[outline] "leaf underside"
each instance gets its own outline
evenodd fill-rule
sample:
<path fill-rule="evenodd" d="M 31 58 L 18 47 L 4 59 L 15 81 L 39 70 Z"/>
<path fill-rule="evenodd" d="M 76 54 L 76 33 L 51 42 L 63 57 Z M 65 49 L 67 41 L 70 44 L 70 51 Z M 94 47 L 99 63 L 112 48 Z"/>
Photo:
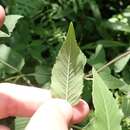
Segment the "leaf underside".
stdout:
<path fill-rule="evenodd" d="M 78 46 L 76 41 L 74 28 L 72 23 L 71 22 L 69 29 L 66 40 L 60 50 L 58 55 L 56 59 L 56 63 L 55 63 L 52 71 L 51 84 L 52 93 L 54 97 L 65 99 L 74 105 L 74 104 L 78 103 L 79 99 L 82 92 L 83 86 L 83 78 L 84 74 L 83 72 L 84 66 L 86 62 L 86 58 L 84 54 L 83 54 Z"/>

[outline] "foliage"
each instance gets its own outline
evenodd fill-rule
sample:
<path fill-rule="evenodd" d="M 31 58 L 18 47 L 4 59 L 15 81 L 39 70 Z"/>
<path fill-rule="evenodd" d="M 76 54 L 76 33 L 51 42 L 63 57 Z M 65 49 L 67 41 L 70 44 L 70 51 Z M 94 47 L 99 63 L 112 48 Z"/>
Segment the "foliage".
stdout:
<path fill-rule="evenodd" d="M 113 130 L 117 129 L 128 130 L 130 129 L 130 115 L 129 111 L 130 107 L 130 68 L 129 64 L 130 54 L 130 5 L 129 0 L 62 0 L 0 0 L 0 3 L 5 7 L 7 16 L 6 17 L 5 23 L 0 32 L 0 82 L 9 82 L 21 84 L 32 85 L 44 88 L 52 88 L 52 91 L 56 97 L 67 98 L 62 91 L 66 89 L 66 81 L 68 87 L 67 91 L 71 91 L 70 96 L 67 100 L 74 97 L 74 104 L 77 103 L 81 93 L 82 98 L 86 100 L 89 104 L 91 109 L 91 115 L 80 124 L 76 125 L 73 129 L 79 128 L 84 130 L 104 129 Z M 21 129 L 22 130 L 28 119 L 15 119 L 15 130 Z M 67 36 L 66 34 L 68 26 L 71 20 L 74 24 L 77 41 L 76 43 L 73 30 L 71 25 Z M 14 127 L 13 123 L 14 118 L 0 121 Z M 72 70 L 72 75 L 68 75 L 66 66 L 70 66 L 70 73 Z M 84 89 L 83 86 L 83 67 L 86 62 L 84 69 L 85 76 L 84 77 Z M 69 54 L 70 52 L 70 64 L 65 60 L 69 60 Z M 120 114 L 121 110 L 124 113 L 122 118 Z M 78 95 L 76 91 L 77 89 L 81 90 Z M 65 80 L 67 74 L 69 79 L 70 80 Z M 84 57 L 83 52 L 87 58 L 87 62 Z M 72 46 L 71 52 L 68 48 Z M 92 71 L 93 66 L 96 70 Z M 73 87 L 77 87 L 75 91 Z M 59 81 L 61 80 L 65 83 Z"/>

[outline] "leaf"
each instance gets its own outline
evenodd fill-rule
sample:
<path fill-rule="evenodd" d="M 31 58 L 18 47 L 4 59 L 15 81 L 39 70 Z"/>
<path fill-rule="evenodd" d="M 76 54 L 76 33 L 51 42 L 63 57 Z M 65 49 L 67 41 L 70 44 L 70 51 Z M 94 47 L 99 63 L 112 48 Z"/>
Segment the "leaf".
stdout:
<path fill-rule="evenodd" d="M 122 103 L 121 107 L 122 105 L 122 110 L 124 114 L 126 117 L 130 117 L 130 97 L 123 97 Z"/>
<path fill-rule="evenodd" d="M 121 130 L 121 126 L 120 126 L 122 115 L 115 100 L 112 95 L 112 94 L 108 89 L 108 88 L 102 79 L 98 74 L 94 68 L 93 71 L 93 90 L 92 94 L 93 100 L 95 111 L 95 120 L 96 118 L 94 125 L 94 130 Z"/>
<path fill-rule="evenodd" d="M 23 68 L 24 64 L 24 58 L 18 53 L 13 50 L 9 47 L 5 46 L 7 45 L 1 44 L 0 47 L 0 71 L 4 70 L 6 73 L 14 73 L 18 72 Z"/>
<path fill-rule="evenodd" d="M 0 37 L 4 37 L 2 38 L 6 37 L 8 37 L 10 36 L 6 33 L 2 31 L 0 31 Z"/>
<path fill-rule="evenodd" d="M 4 23 L 8 30 L 9 34 L 12 32 L 13 32 L 14 28 L 15 28 L 16 24 L 20 18 L 24 17 L 20 15 L 7 15 L 5 19 L 5 22 Z"/>
<path fill-rule="evenodd" d="M 109 28 L 115 31 L 121 31 L 125 32 L 130 33 L 130 26 L 126 24 L 119 21 L 118 21 L 114 23 L 107 21 L 106 22 L 102 22 L 102 26 L 106 28 Z"/>
<path fill-rule="evenodd" d="M 120 73 L 125 67 L 130 59 L 130 54 L 127 55 L 116 62 L 115 61 L 114 68 L 114 69 L 116 73 Z"/>
<path fill-rule="evenodd" d="M 123 70 L 122 73 L 123 80 L 128 84 L 130 84 L 130 67 L 128 63 Z"/>
<path fill-rule="evenodd" d="M 96 1 L 94 0 L 89 0 L 91 1 L 88 0 L 88 2 L 91 8 L 93 14 L 96 19 L 99 20 L 101 19 L 101 13 L 98 5 Z"/>
<path fill-rule="evenodd" d="M 45 65 L 38 65 L 37 67 L 36 65 L 35 72 L 35 78 L 38 83 L 42 85 L 43 85 L 48 82 L 50 81 L 51 73 L 51 68 L 49 66 Z"/>
<path fill-rule="evenodd" d="M 15 119 L 15 130 L 24 130 L 29 121 L 29 119 L 27 118 L 22 118 L 24 117 L 20 118 L 19 117 Z"/>
<path fill-rule="evenodd" d="M 15 0 L 15 4 L 12 9 L 11 12 L 14 14 L 18 14 L 23 15 L 29 17 L 31 17 L 37 14 L 37 12 L 42 8 L 40 7 L 44 7 L 44 5 L 47 5 L 45 4 L 49 2 L 42 0 L 36 0 L 38 1 L 34 0 L 29 1 L 31 0 Z"/>
<path fill-rule="evenodd" d="M 111 76 L 111 71 L 109 67 L 106 67 L 105 69 L 100 72 L 99 73 L 99 74 L 102 78 L 106 85 L 106 87 L 107 85 L 109 89 L 115 89 L 120 88 L 126 85 L 125 83 L 112 75 Z M 94 67 L 98 70 L 99 69 L 105 64 L 106 64 L 105 53 L 105 52 L 102 45 L 99 44 L 96 49 L 96 51 L 94 55 L 88 60 L 88 63 Z"/>
<path fill-rule="evenodd" d="M 130 92 L 130 85 L 128 84 L 126 84 L 126 85 L 120 88 L 120 92 L 121 91 L 126 94 L 129 94 Z"/>
<path fill-rule="evenodd" d="M 43 48 L 42 42 L 44 41 L 40 40 L 34 40 L 36 41 L 31 41 L 33 42 L 29 45 L 28 50 L 33 58 L 40 62 L 40 63 L 43 62 L 44 58 L 43 60 L 42 54 Z"/>
<path fill-rule="evenodd" d="M 78 46 L 76 41 L 74 29 L 72 22 L 69 27 L 69 29 L 66 40 L 60 50 L 58 55 L 56 59 L 56 63 L 55 63 L 52 71 L 51 84 L 52 93 L 54 97 L 66 99 L 68 101 L 72 104 L 75 104 L 79 102 L 80 96 L 82 92 L 83 86 L 83 78 L 84 74 L 83 72 L 84 66 L 86 62 L 86 58 Z"/>
<path fill-rule="evenodd" d="M 98 40 L 98 41 L 86 44 L 81 48 L 83 49 L 87 49 L 85 48 L 90 49 L 95 49 L 96 48 L 98 44 L 100 44 L 105 48 L 114 48 L 127 47 L 127 45 L 125 43 L 117 41 L 109 40 Z"/>

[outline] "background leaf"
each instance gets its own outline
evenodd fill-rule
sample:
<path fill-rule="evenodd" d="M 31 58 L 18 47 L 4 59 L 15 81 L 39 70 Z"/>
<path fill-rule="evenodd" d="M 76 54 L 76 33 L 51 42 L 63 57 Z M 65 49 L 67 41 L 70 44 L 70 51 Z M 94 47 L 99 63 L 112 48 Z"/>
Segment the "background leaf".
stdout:
<path fill-rule="evenodd" d="M 116 62 L 115 61 L 114 68 L 115 72 L 119 73 L 124 69 L 128 62 L 130 58 L 130 54 L 129 54 L 125 56 Z M 128 51 L 130 51 L 129 48 Z"/>
<path fill-rule="evenodd" d="M 1 72 L 2 70 L 6 72 L 7 73 L 12 73 L 21 72 L 19 71 L 23 68 L 24 64 L 24 58 L 18 53 L 13 50 L 9 47 L 5 46 L 7 45 L 1 44 L 0 47 L 0 68 Z"/>
<path fill-rule="evenodd" d="M 52 72 L 51 83 L 51 87 L 54 98 L 55 97 L 66 99 L 68 101 L 72 104 L 75 104 L 79 102 L 80 96 L 82 92 L 83 86 L 83 78 L 84 74 L 83 72 L 84 66 L 86 62 L 86 59 L 84 55 L 81 51 L 76 42 L 75 34 L 73 24 L 71 23 L 69 27 L 69 29 L 66 40 L 61 48 L 57 57 L 56 62 L 53 68 Z"/>
<path fill-rule="evenodd" d="M 107 67 L 104 69 L 100 72 L 99 71 L 99 75 L 103 78 L 101 79 L 105 82 L 106 86 L 108 86 L 109 89 L 115 89 L 125 86 L 126 84 L 117 78 L 112 75 L 111 72 L 110 68 L 108 67 Z M 97 44 L 99 45 L 97 46 L 95 54 L 91 56 L 91 57 L 88 61 L 89 64 L 93 66 L 98 70 L 99 69 L 105 64 L 106 64 L 105 53 L 103 46 L 101 44 Z"/>
<path fill-rule="evenodd" d="M 0 31 L 0 37 L 8 37 L 10 36 L 6 33 L 2 31 Z"/>
<path fill-rule="evenodd" d="M 48 82 L 50 81 L 51 73 L 51 68 L 50 68 L 46 65 L 38 65 L 37 67 L 36 65 L 35 72 L 35 78 L 37 82 L 41 85 L 43 85 Z"/>
<path fill-rule="evenodd" d="M 8 30 L 9 34 L 13 31 L 16 25 L 16 24 L 21 17 L 22 19 L 22 16 L 20 15 L 7 15 L 5 19 L 5 22 L 4 23 Z"/>

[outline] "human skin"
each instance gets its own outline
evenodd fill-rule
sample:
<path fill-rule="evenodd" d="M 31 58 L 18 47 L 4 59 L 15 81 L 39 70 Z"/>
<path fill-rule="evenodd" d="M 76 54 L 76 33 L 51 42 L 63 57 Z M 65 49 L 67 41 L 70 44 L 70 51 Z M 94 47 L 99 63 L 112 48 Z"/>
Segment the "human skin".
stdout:
<path fill-rule="evenodd" d="M 3 25 L 5 17 L 5 12 L 2 6 L 0 6 L 0 27 Z"/>
<path fill-rule="evenodd" d="M 81 122 L 87 115 L 89 112 L 89 108 L 86 102 L 82 100 L 80 100 L 78 104 L 74 106 L 71 106 L 67 101 L 60 99 L 52 99 L 50 91 L 34 87 L 29 87 L 21 85 L 12 84 L 8 83 L 1 83 L 0 86 L 0 100 L 1 98 L 0 107 L 0 119 L 11 116 L 30 117 L 32 117 L 28 125 L 27 126 L 26 130 L 34 130 L 38 128 L 49 130 L 54 130 L 54 128 L 57 130 L 67 130 L 69 125 L 72 124 Z M 6 130 L 6 128 L 4 129 L 0 129 L 1 130 Z"/>
<path fill-rule="evenodd" d="M 31 117 L 31 119 L 25 130 L 38 130 L 36 129 L 43 130 L 68 130 L 68 127 L 72 124 L 78 123 L 82 121 L 88 114 L 89 112 L 89 108 L 88 104 L 84 101 L 80 100 L 78 104 L 74 106 L 71 106 L 67 101 L 60 99 L 53 99 L 49 90 L 46 90 L 34 87 L 30 87 L 26 86 L 13 84 L 7 83 L 0 83 L 0 119 L 3 119 L 10 116 L 12 116 Z M 0 6 L 0 27 L 3 25 L 5 14 L 4 10 L 2 6 Z M 0 125 L 0 130 L 8 130 L 10 129 L 5 126 Z"/>

